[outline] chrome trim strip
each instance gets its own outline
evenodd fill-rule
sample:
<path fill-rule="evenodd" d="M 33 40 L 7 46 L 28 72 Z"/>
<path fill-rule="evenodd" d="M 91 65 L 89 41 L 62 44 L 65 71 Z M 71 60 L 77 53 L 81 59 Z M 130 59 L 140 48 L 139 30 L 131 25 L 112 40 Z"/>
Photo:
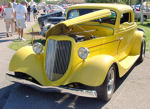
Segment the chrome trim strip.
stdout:
<path fill-rule="evenodd" d="M 22 84 L 36 89 L 41 91 L 56 92 L 62 93 L 75 95 L 84 97 L 97 98 L 97 92 L 94 90 L 87 90 L 79 89 L 64 87 L 47 86 L 42 86 L 26 80 L 25 79 L 21 79 L 14 76 L 15 75 L 9 74 L 7 72 L 6 77 L 6 79 L 12 82 L 14 82 Z"/>

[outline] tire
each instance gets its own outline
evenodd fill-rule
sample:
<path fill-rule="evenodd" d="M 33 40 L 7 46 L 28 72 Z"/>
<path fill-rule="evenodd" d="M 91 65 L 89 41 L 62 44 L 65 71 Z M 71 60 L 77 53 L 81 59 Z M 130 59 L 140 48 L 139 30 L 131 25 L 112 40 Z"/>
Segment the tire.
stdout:
<path fill-rule="evenodd" d="M 147 21 L 147 16 L 143 16 L 143 21 Z"/>
<path fill-rule="evenodd" d="M 116 74 L 116 70 L 117 72 L 116 67 L 115 65 L 112 65 L 109 69 L 106 77 L 103 84 L 100 86 L 96 87 L 97 94 L 98 98 L 99 99 L 103 101 L 109 101 L 111 98 L 114 92 L 115 88 Z"/>
<path fill-rule="evenodd" d="M 142 62 L 144 60 L 145 56 L 145 51 L 146 45 L 145 38 L 143 38 L 141 45 L 140 56 L 138 60 L 138 62 Z"/>
<path fill-rule="evenodd" d="M 147 21 L 147 16 L 143 16 L 143 21 Z M 141 18 L 139 18 L 136 20 L 140 22 Z"/>

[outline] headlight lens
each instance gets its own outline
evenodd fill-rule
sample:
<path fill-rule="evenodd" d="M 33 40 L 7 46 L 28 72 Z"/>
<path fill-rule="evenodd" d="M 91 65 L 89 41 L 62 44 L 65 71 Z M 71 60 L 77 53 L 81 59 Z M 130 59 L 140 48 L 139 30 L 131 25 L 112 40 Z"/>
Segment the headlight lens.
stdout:
<path fill-rule="evenodd" d="M 41 43 L 37 42 L 33 44 L 33 50 L 36 54 L 40 54 L 41 53 L 43 49 L 43 45 Z"/>
<path fill-rule="evenodd" d="M 79 57 L 84 60 L 88 57 L 89 53 L 89 52 L 88 48 L 82 47 L 80 49 L 79 47 L 78 53 Z"/>

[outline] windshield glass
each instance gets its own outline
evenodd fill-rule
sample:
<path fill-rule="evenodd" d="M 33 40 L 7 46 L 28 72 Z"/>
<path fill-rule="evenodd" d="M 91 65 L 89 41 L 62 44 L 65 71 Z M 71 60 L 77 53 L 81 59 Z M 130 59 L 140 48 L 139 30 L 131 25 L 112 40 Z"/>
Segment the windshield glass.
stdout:
<path fill-rule="evenodd" d="M 67 19 L 71 19 L 79 16 L 93 12 L 98 10 L 100 9 L 73 9 L 69 11 L 67 15 Z M 113 11 L 111 11 L 111 15 L 110 16 L 95 20 L 93 21 L 95 22 L 106 23 L 115 25 L 116 20 L 117 16 L 115 12 Z"/>

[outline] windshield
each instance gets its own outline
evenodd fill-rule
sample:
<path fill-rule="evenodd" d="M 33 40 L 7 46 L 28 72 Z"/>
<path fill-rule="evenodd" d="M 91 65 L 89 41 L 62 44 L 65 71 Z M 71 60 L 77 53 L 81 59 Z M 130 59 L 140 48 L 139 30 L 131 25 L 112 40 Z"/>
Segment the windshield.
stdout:
<path fill-rule="evenodd" d="M 93 12 L 98 10 L 100 9 L 73 9 L 69 11 L 67 15 L 67 19 L 71 19 L 79 16 Z M 102 18 L 97 20 L 94 20 L 94 22 L 106 23 L 115 25 L 116 20 L 117 16 L 115 12 L 113 11 L 111 11 L 111 15 L 107 17 Z"/>

